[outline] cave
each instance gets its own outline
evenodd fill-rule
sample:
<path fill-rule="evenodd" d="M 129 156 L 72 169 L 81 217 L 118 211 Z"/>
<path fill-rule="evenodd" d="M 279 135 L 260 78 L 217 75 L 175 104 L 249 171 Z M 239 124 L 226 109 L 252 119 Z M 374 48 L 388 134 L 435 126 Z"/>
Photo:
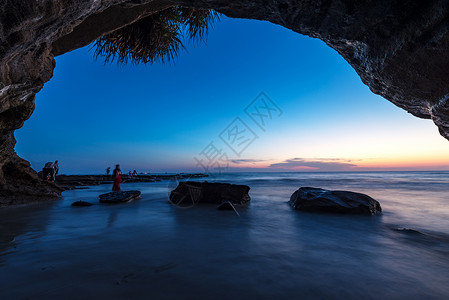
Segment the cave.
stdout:
<path fill-rule="evenodd" d="M 168 1 L 164 0 L 111 0 L 98 2 L 94 0 L 44 1 L 7 0 L 0 4 L 1 13 L 0 28 L 0 141 L 0 205 L 18 204 L 58 197 L 62 190 L 55 185 L 40 180 L 30 164 L 15 153 L 14 131 L 21 128 L 34 111 L 35 96 L 52 77 L 55 66 L 55 57 L 87 45 L 104 35 L 175 5 L 212 9 L 229 17 L 264 20 L 277 24 L 301 34 L 320 39 L 340 54 L 354 69 L 371 91 L 419 118 L 432 119 L 443 137 L 449 139 L 449 86 L 446 82 L 449 74 L 449 55 L 447 50 L 449 41 L 449 3 L 445 1 L 388 1 L 320 0 L 316 1 L 268 0 L 243 1 L 239 0 Z"/>

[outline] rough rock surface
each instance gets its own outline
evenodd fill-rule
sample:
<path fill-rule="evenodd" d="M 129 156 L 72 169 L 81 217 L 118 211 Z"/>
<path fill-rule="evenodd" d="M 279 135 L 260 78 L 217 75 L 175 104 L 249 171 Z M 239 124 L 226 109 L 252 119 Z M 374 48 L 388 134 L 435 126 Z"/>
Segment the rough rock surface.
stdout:
<path fill-rule="evenodd" d="M 176 188 L 170 193 L 170 202 L 175 205 L 183 206 L 191 206 L 200 203 L 220 204 L 227 201 L 239 205 L 248 203 L 250 199 L 249 193 L 250 187 L 245 185 L 237 185 L 226 183 L 210 183 L 206 181 L 204 182 L 180 182 Z"/>
<path fill-rule="evenodd" d="M 64 189 L 52 183 L 40 179 L 35 171 L 30 168 L 30 164 L 16 155 L 11 155 L 10 157 L 6 157 L 5 160 L 0 161 L 0 207 L 5 206 L 32 202 L 45 201 L 51 199 L 57 199 Z"/>
<path fill-rule="evenodd" d="M 113 204 L 130 202 L 137 199 L 140 199 L 141 192 L 139 191 L 120 191 L 116 192 L 112 192 L 104 194 L 99 195 L 99 202 L 102 203 Z"/>
<path fill-rule="evenodd" d="M 339 53 L 356 71 L 362 80 L 373 92 L 382 96 L 396 105 L 421 118 L 432 118 L 445 138 L 449 138 L 449 86 L 446 82 L 449 74 L 449 1 L 443 0 L 389 0 L 367 1 L 340 0 L 125 0 L 5 0 L 0 2 L 0 177 L 0 203 L 15 203 L 59 194 L 60 190 L 55 186 L 40 181 L 33 170 L 14 153 L 14 131 L 22 126 L 33 112 L 35 95 L 52 76 L 55 65 L 54 57 L 88 44 L 100 36 L 175 4 L 205 8 L 213 8 L 231 17 L 267 20 L 306 35 L 320 39 Z M 13 179 L 18 174 L 23 174 L 19 186 Z"/>
<path fill-rule="evenodd" d="M 306 187 L 302 187 L 294 192 L 291 197 L 289 203 L 294 209 L 298 210 L 318 212 L 329 212 L 355 214 L 376 215 L 382 212 L 379 202 L 364 194 L 347 191 L 332 191 L 318 188 Z"/>

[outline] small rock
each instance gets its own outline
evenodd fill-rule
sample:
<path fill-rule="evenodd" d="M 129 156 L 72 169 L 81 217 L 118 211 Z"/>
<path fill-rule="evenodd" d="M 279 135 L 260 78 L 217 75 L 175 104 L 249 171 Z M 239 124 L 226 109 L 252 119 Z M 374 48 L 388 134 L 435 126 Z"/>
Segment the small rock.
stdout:
<path fill-rule="evenodd" d="M 92 203 L 84 201 L 75 201 L 77 202 L 73 202 L 72 205 L 73 206 L 81 207 L 90 206 L 92 205 Z"/>
<path fill-rule="evenodd" d="M 408 228 L 404 228 L 400 227 L 402 228 L 393 228 L 393 230 L 399 232 L 409 234 L 417 234 L 421 235 L 422 233 L 419 231 L 414 229 Z"/>

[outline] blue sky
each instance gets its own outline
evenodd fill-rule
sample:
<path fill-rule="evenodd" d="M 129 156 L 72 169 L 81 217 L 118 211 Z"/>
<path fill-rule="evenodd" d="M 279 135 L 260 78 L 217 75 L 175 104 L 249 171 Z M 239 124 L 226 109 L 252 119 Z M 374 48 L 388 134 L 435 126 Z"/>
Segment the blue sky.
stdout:
<path fill-rule="evenodd" d="M 242 170 L 288 170 L 327 171 L 344 170 L 449 169 L 449 143 L 439 136 L 437 129 L 430 120 L 417 119 L 379 96 L 372 94 L 345 60 L 319 40 L 303 36 L 269 22 L 223 18 L 211 28 L 206 43 L 188 44 L 175 64 L 131 65 L 103 64 L 102 60 L 93 59 L 93 51 L 86 47 L 56 58 L 57 65 L 53 77 L 36 97 L 36 110 L 32 116 L 16 134 L 18 154 L 31 162 L 38 171 L 46 161 L 59 159 L 62 173 L 102 173 L 106 167 L 120 163 L 124 171 L 131 170 L 159 172 L 203 171 L 196 164 L 195 160 L 210 142 L 229 157 L 230 167 Z M 258 137 L 239 156 L 232 152 L 220 138 L 220 134 L 238 116 Z M 262 91 L 282 110 L 282 116 L 271 119 L 263 132 L 243 111 Z"/>

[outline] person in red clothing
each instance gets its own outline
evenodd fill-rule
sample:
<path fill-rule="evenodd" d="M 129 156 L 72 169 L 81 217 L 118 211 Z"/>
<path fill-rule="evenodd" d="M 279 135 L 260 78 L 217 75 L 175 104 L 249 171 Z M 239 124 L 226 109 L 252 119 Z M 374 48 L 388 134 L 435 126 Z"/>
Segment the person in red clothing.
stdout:
<path fill-rule="evenodd" d="M 114 191 L 120 191 L 121 175 L 120 165 L 118 163 L 113 171 L 114 179 L 114 183 L 112 189 Z"/>

